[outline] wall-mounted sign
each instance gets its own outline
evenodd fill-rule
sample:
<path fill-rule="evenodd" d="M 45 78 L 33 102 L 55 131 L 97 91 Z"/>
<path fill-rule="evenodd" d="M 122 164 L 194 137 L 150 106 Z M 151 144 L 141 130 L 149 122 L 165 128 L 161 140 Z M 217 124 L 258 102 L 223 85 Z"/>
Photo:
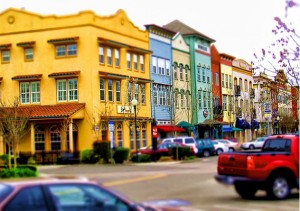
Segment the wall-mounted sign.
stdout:
<path fill-rule="evenodd" d="M 131 106 L 119 105 L 117 108 L 118 113 L 129 114 L 130 113 L 134 113 L 134 109 L 133 106 Z"/>
<path fill-rule="evenodd" d="M 206 108 L 203 112 L 203 115 L 206 119 L 209 113 L 207 109 Z"/>

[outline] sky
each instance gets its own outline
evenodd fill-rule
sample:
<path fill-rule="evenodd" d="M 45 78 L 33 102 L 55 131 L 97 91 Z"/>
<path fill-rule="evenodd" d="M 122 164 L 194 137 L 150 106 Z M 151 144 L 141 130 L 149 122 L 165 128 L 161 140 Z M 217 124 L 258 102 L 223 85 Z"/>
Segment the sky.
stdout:
<path fill-rule="evenodd" d="M 137 26 L 141 29 L 145 29 L 144 25 L 149 24 L 154 24 L 159 26 L 163 26 L 176 19 L 215 40 L 215 45 L 220 53 L 225 53 L 245 60 L 249 63 L 254 60 L 253 54 L 261 51 L 261 49 L 270 44 L 274 39 L 273 35 L 271 31 L 275 25 L 274 17 L 278 16 L 284 19 L 285 13 L 285 0 L 0 0 L 0 13 L 11 7 L 17 8 L 44 15 L 59 15 L 75 14 L 81 11 L 90 10 L 101 16 L 109 16 L 115 14 L 119 9 L 123 9 L 127 14 L 128 18 Z M 290 14 L 289 18 L 300 25 L 300 6 L 294 14 Z M 298 3 L 300 0 L 294 0 Z"/>

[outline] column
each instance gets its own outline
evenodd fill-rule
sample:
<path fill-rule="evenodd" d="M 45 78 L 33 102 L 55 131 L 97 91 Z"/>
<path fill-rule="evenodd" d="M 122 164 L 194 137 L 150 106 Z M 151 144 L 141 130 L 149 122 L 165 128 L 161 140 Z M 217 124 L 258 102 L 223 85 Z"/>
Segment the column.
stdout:
<path fill-rule="evenodd" d="M 30 126 L 30 152 L 33 154 L 35 154 L 35 134 L 34 123 L 31 123 Z"/>
<path fill-rule="evenodd" d="M 74 151 L 74 147 L 73 134 L 73 121 L 74 120 L 70 119 L 69 128 L 69 142 L 70 152 L 73 152 Z"/>

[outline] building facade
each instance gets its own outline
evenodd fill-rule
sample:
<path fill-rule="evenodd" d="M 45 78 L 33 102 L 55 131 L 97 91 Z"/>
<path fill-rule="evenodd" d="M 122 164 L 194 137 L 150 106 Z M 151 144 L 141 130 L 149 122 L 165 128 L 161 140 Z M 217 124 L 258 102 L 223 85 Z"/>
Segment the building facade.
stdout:
<path fill-rule="evenodd" d="M 74 15 L 62 16 L 44 16 L 17 9 L 8 9 L 0 14 L 0 35 L 1 67 L 0 71 L 1 85 L 1 100 L 7 102 L 17 96 L 20 100 L 20 109 L 27 113 L 31 127 L 30 132 L 23 137 L 20 143 L 20 151 L 32 152 L 61 150 L 65 151 L 78 151 L 91 148 L 94 140 L 111 141 L 112 145 L 128 147 L 133 150 L 151 143 L 151 122 L 150 73 L 149 69 L 150 59 L 149 33 L 136 27 L 128 18 L 124 10 L 119 10 L 116 14 L 106 17 L 97 15 L 89 10 Z M 138 102 L 136 109 L 137 130 L 135 134 L 133 107 L 130 102 L 135 98 Z M 7 152 L 5 140 L 1 139 L 0 154 Z"/>

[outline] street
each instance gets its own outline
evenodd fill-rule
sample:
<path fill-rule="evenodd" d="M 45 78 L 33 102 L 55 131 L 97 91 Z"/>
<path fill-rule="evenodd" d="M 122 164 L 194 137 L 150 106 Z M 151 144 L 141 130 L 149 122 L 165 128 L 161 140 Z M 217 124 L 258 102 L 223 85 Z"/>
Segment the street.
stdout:
<path fill-rule="evenodd" d="M 299 211 L 299 191 L 293 192 L 291 198 L 281 201 L 272 201 L 266 198 L 263 191 L 258 192 L 255 199 L 251 200 L 243 200 L 237 195 L 232 186 L 225 186 L 217 183 L 214 179 L 216 172 L 217 156 L 206 158 L 198 158 L 192 161 L 176 162 L 163 162 L 134 164 L 112 165 L 80 165 L 58 166 L 43 166 L 38 168 L 41 173 L 56 175 L 78 175 L 97 180 L 109 187 L 122 193 L 138 202 L 161 199 L 181 199 L 191 202 L 193 209 L 201 211 L 276 211 Z"/>

